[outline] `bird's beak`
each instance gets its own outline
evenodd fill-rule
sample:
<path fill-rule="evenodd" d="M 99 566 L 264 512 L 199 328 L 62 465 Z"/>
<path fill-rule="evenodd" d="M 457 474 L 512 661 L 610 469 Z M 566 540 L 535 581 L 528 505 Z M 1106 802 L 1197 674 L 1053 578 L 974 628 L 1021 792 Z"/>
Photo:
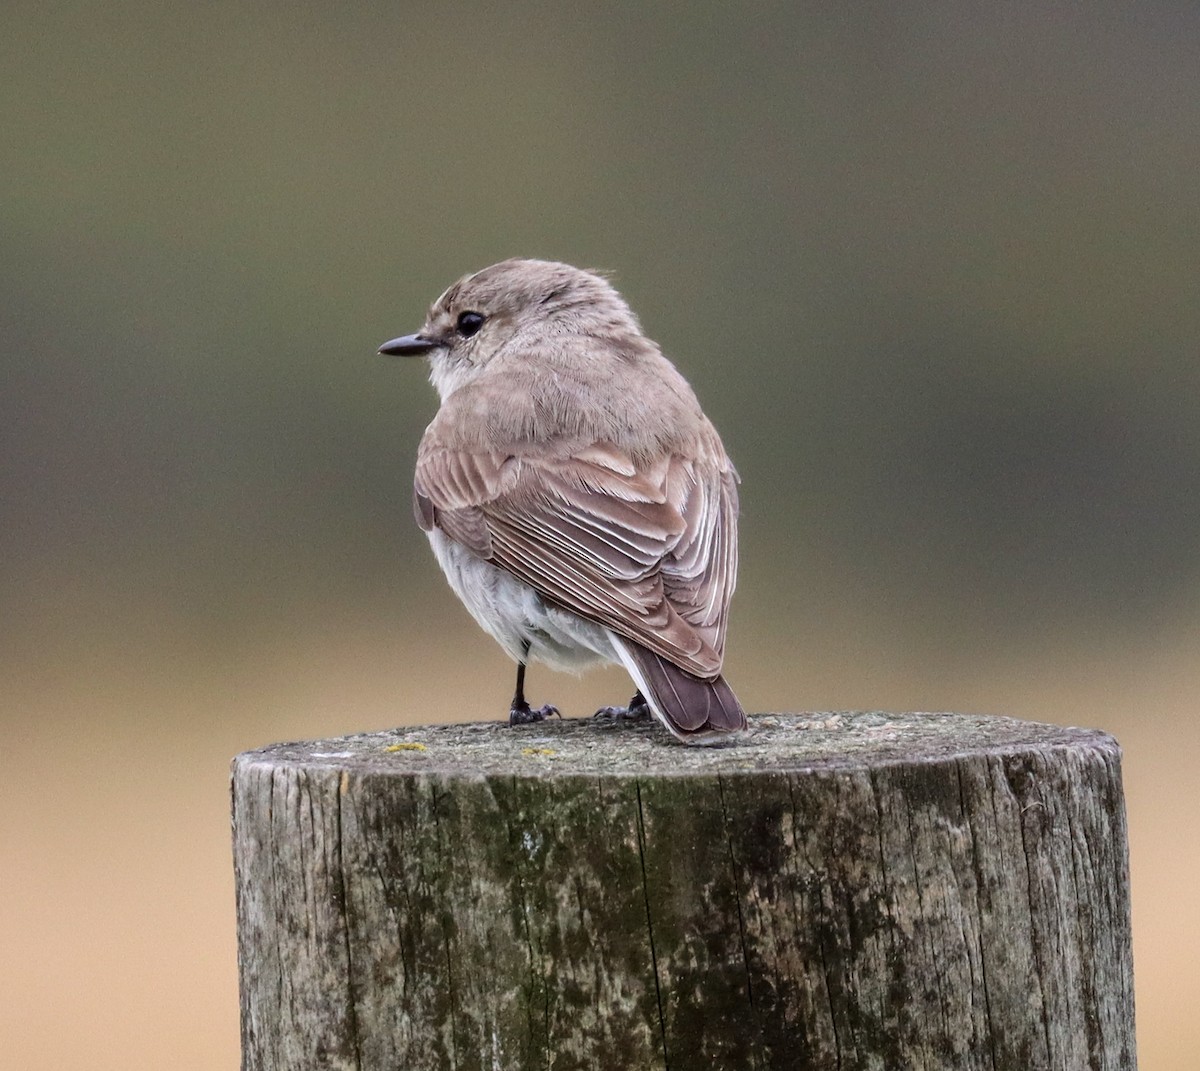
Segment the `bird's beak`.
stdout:
<path fill-rule="evenodd" d="M 398 356 L 422 356 L 439 347 L 440 343 L 417 334 L 412 334 L 391 340 L 380 346 L 378 351 L 381 355 Z"/>

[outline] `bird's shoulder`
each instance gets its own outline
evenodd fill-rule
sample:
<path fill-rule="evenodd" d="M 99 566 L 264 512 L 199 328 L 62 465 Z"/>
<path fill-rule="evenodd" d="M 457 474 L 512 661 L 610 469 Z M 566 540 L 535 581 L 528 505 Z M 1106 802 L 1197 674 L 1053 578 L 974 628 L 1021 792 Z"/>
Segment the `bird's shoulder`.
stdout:
<path fill-rule="evenodd" d="M 417 490 L 441 509 L 460 508 L 562 493 L 646 502 L 667 500 L 667 481 L 676 486 L 715 479 L 733 471 L 720 439 L 684 378 L 652 341 L 640 336 L 621 342 L 576 338 L 569 353 L 562 348 L 513 349 L 479 375 L 445 397 L 418 449 Z"/>

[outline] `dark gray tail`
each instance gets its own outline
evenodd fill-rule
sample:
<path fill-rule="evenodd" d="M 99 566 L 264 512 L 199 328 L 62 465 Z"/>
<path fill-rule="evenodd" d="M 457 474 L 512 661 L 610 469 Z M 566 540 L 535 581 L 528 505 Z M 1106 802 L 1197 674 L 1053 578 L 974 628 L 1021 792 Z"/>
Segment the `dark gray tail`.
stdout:
<path fill-rule="evenodd" d="M 695 738 L 715 733 L 727 733 L 747 729 L 746 713 L 722 675 L 708 681 L 690 674 L 658 655 L 632 641 L 622 638 L 621 643 L 639 672 L 633 674 L 651 707 L 673 733 L 682 739 Z"/>

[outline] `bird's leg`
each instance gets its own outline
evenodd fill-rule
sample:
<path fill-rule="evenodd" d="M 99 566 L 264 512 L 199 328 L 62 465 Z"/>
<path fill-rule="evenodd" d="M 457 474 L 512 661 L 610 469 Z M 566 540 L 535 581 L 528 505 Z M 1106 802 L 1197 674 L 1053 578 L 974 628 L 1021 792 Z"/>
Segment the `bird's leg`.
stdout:
<path fill-rule="evenodd" d="M 633 696 L 626 707 L 608 706 L 597 711 L 593 717 L 618 721 L 650 721 L 653 713 L 639 690 Z"/>
<path fill-rule="evenodd" d="M 548 704 L 536 709 L 531 709 L 524 695 L 524 680 L 530 644 L 526 639 L 522 646 L 522 658 L 518 662 L 515 693 L 509 711 L 509 726 L 527 724 L 543 720 L 550 716 L 559 716 L 558 708 Z"/>

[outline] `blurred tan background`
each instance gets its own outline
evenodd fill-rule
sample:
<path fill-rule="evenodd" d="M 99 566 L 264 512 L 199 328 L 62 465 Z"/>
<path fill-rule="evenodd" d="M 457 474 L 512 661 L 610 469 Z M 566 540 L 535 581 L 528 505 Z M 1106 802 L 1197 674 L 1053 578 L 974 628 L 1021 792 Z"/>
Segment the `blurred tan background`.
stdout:
<path fill-rule="evenodd" d="M 742 571 L 727 672 L 750 709 L 907 708 L 988 711 L 1109 729 L 1124 742 L 1132 843 L 1139 1040 L 1145 1068 L 1190 1070 L 1200 1038 L 1197 751 L 1200 734 L 1200 197 L 1200 9 L 1191 4 L 714 5 L 574 5 L 10 3 L 0 33 L 0 657 L 0 876 L 0 1025 L 5 1067 L 215 1069 L 237 1065 L 236 963 L 226 777 L 232 754 L 274 740 L 337 734 L 418 721 L 502 716 L 512 669 L 450 596 L 409 513 L 411 462 L 436 400 L 420 368 L 375 357 L 379 342 L 419 326 L 426 305 L 458 275 L 514 253 L 609 269 L 649 330 L 691 379 L 743 474 Z M 579 715 L 629 694 L 620 673 L 571 680 L 534 669 L 529 695 Z"/>

